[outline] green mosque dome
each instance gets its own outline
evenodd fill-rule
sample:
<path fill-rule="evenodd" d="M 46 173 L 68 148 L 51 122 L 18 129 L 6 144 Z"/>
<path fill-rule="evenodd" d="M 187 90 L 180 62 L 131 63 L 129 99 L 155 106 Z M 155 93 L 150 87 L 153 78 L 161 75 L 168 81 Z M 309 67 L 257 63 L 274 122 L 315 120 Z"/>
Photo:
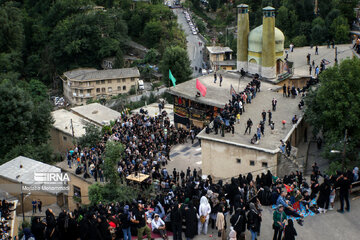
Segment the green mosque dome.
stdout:
<path fill-rule="evenodd" d="M 261 25 L 250 31 L 248 39 L 248 51 L 251 52 L 262 52 L 262 39 L 263 29 L 263 25 Z M 275 52 L 280 52 L 284 50 L 284 43 L 285 39 L 284 35 L 281 30 L 275 27 Z"/>

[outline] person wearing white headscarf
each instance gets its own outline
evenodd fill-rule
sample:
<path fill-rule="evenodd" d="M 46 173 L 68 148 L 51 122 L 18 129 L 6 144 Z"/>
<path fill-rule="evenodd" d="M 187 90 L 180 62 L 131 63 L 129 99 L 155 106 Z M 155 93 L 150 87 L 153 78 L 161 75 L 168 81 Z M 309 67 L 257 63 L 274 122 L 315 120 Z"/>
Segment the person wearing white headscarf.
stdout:
<path fill-rule="evenodd" d="M 211 211 L 211 207 L 209 203 L 207 198 L 204 196 L 202 196 L 200 200 L 199 212 L 198 221 L 198 235 L 200 235 L 202 231 L 205 235 L 207 234 L 209 218 Z M 203 224 L 201 221 L 201 216 L 203 216 L 205 217 L 205 221 Z"/>

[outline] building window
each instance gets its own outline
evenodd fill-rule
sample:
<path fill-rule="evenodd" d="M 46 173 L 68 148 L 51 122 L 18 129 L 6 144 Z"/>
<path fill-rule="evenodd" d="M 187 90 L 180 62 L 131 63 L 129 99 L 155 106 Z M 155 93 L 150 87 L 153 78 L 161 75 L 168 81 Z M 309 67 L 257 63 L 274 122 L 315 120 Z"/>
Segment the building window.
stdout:
<path fill-rule="evenodd" d="M 121 86 L 118 86 L 117 89 L 119 91 L 121 91 Z"/>
<path fill-rule="evenodd" d="M 63 140 L 66 141 L 67 141 L 67 137 L 65 136 L 63 136 Z"/>
<path fill-rule="evenodd" d="M 237 158 L 236 161 L 236 162 L 240 164 L 241 163 L 241 159 Z"/>
<path fill-rule="evenodd" d="M 81 98 L 81 102 L 83 102 L 83 98 Z"/>
<path fill-rule="evenodd" d="M 122 79 L 122 82 L 126 82 L 126 79 Z"/>
<path fill-rule="evenodd" d="M 123 90 L 126 90 L 126 86 L 123 86 Z"/>
<path fill-rule="evenodd" d="M 117 83 L 120 83 L 122 81 L 119 79 L 117 79 Z"/>
<path fill-rule="evenodd" d="M 108 87 L 108 92 L 112 92 L 112 87 Z"/>
<path fill-rule="evenodd" d="M 268 167 L 268 163 L 266 162 L 262 162 L 262 167 L 267 168 Z"/>
<path fill-rule="evenodd" d="M 80 94 L 84 93 L 83 92 L 83 90 L 80 90 Z"/>
<path fill-rule="evenodd" d="M 87 92 L 88 93 L 90 94 L 91 93 L 91 89 L 88 89 Z"/>
<path fill-rule="evenodd" d="M 97 82 L 96 80 L 96 84 L 100 84 L 100 83 L 99 79 Z"/>
<path fill-rule="evenodd" d="M 132 82 L 136 80 L 135 79 L 133 76 L 131 79 Z"/>
<path fill-rule="evenodd" d="M 111 84 L 112 82 L 112 80 L 108 80 L 108 83 Z"/>
<path fill-rule="evenodd" d="M 255 166 L 255 161 L 251 160 L 250 161 L 250 166 Z"/>
<path fill-rule="evenodd" d="M 101 80 L 101 84 L 105 84 L 105 80 Z"/>
<path fill-rule="evenodd" d="M 100 93 L 100 88 L 97 88 L 96 91 L 98 93 Z"/>
<path fill-rule="evenodd" d="M 73 194 L 74 198 L 80 202 L 81 202 L 81 188 L 78 187 L 74 185 L 73 188 L 74 188 L 74 192 Z"/>
<path fill-rule="evenodd" d="M 107 90 L 104 88 L 102 88 L 102 92 L 105 92 Z"/>

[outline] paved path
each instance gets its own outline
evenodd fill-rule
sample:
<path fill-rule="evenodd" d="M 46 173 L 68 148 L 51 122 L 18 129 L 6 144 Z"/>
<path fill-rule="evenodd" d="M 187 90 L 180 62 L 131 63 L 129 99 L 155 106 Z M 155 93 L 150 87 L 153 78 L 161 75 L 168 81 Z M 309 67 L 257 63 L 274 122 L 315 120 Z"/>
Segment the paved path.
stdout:
<path fill-rule="evenodd" d="M 202 69 L 203 61 L 203 56 L 204 55 L 200 54 L 200 50 L 202 50 L 204 46 L 204 42 L 200 39 L 198 35 L 193 35 L 191 31 L 190 27 L 185 17 L 185 15 L 182 8 L 176 8 L 178 9 L 173 9 L 174 14 L 178 17 L 177 18 L 178 23 L 184 31 L 186 36 L 187 44 L 187 50 L 189 58 L 191 62 L 191 68 L 192 66 L 194 72 L 193 73 L 192 77 L 196 77 L 201 75 L 199 72 L 194 70 L 195 66 L 198 68 L 201 67 Z M 198 42 L 202 42 L 202 46 L 200 47 Z"/>
<path fill-rule="evenodd" d="M 170 156 L 170 160 L 171 160 L 166 167 L 171 174 L 174 167 L 175 168 L 179 171 L 183 170 L 186 174 L 186 170 L 189 166 L 193 172 L 194 167 L 197 171 L 201 170 L 202 159 L 201 158 L 201 148 L 199 144 L 198 140 L 194 140 L 194 144 L 191 144 L 191 140 L 189 139 L 188 138 L 188 142 L 183 144 L 179 144 L 175 146 L 171 149 Z"/>

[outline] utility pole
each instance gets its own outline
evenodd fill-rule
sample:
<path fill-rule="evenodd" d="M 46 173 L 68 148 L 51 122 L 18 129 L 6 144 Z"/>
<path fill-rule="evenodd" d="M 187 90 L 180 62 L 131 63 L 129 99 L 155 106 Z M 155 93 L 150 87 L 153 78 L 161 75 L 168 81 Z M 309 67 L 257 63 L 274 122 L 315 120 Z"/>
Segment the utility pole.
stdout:
<path fill-rule="evenodd" d="M 337 51 L 337 47 L 335 47 L 335 64 L 338 64 L 338 59 L 337 58 L 338 52 Z"/>
<path fill-rule="evenodd" d="M 71 127 L 73 140 L 75 140 L 74 135 L 74 131 L 72 119 L 71 120 Z"/>
<path fill-rule="evenodd" d="M 23 183 L 21 182 L 20 181 L 21 187 L 21 200 L 22 212 L 23 222 L 25 222 L 24 207 L 24 200 L 23 202 L 24 198 L 22 187 Z"/>
<path fill-rule="evenodd" d="M 345 167 L 346 153 L 346 149 L 347 133 L 347 129 L 345 129 L 344 143 L 342 157 L 342 169 L 343 173 L 345 171 Z"/>

